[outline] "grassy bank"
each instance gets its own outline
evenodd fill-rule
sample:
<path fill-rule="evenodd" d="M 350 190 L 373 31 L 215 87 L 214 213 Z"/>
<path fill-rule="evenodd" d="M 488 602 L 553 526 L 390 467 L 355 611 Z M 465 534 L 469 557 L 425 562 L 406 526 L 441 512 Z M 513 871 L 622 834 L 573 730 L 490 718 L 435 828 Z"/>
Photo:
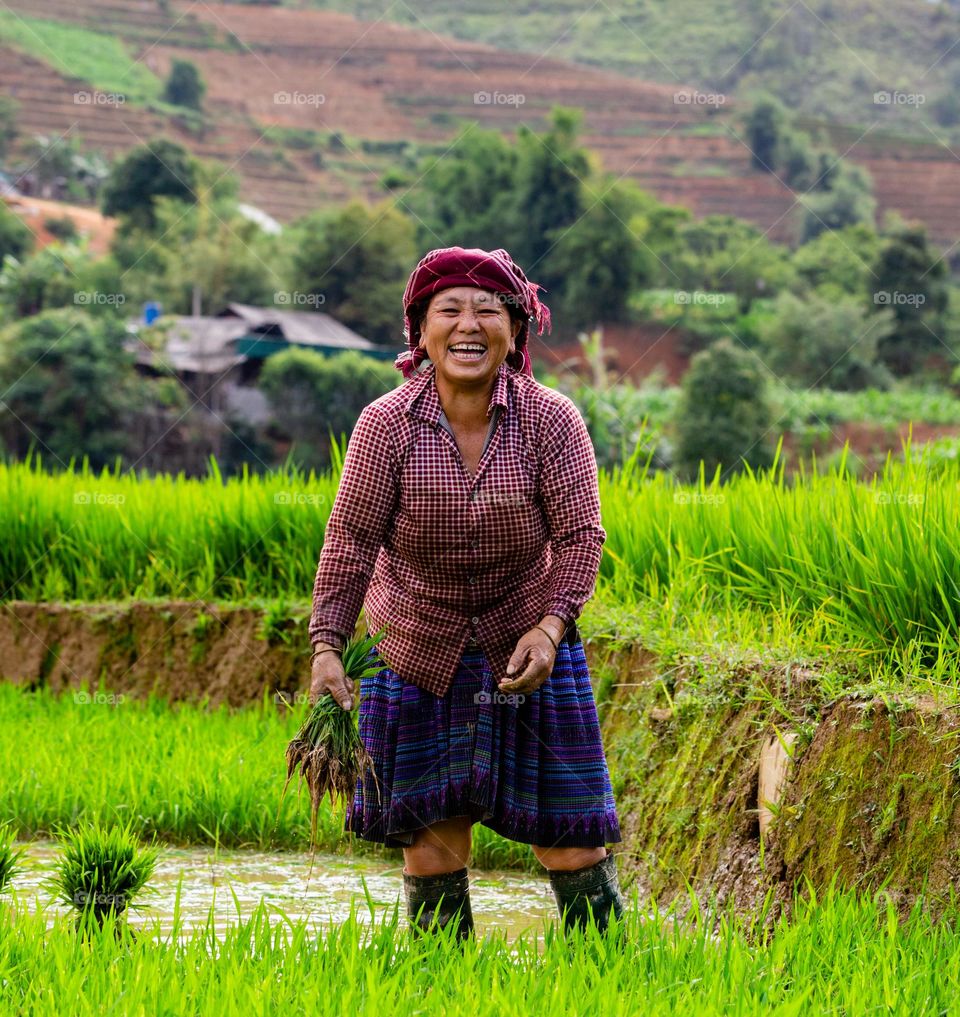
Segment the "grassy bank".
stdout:
<path fill-rule="evenodd" d="M 769 935 L 737 920 L 724 920 L 717 933 L 693 913 L 680 925 L 668 914 L 645 919 L 632 910 L 625 930 L 630 941 L 620 948 L 593 937 L 567 945 L 555 935 L 538 947 L 528 937 L 508 946 L 500 935 L 468 944 L 462 952 L 450 941 L 416 949 L 392 915 L 370 927 L 350 920 L 319 938 L 300 923 L 270 925 L 265 908 L 230 929 L 220 942 L 211 928 L 187 934 L 119 941 L 109 933 L 84 944 L 63 920 L 46 930 L 43 917 L 0 907 L 0 997 L 13 1012 L 58 1016 L 67 998 L 74 1015 L 112 1012 L 121 999 L 124 1013 L 204 1014 L 309 1013 L 317 1015 L 406 1013 L 415 999 L 418 1014 L 592 1013 L 664 1015 L 690 1011 L 706 1015 L 766 1015 L 902 1013 L 941 1014 L 952 1012 L 960 985 L 960 938 L 951 921 L 933 925 L 917 910 L 903 923 L 880 900 L 830 892 L 818 902 L 800 901 L 789 924 L 781 922 Z"/>

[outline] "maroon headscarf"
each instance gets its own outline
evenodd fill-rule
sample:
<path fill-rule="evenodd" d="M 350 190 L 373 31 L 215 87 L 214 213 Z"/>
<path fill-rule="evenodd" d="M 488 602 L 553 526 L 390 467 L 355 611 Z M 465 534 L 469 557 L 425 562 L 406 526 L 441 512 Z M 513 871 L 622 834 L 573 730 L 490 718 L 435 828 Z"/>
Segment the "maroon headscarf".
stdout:
<path fill-rule="evenodd" d="M 411 319 L 411 308 L 441 290 L 458 286 L 471 286 L 513 297 L 526 318 L 517 335 L 515 352 L 507 355 L 506 362 L 515 370 L 532 376 L 532 367 L 527 347 L 530 320 L 536 321 L 538 336 L 551 327 L 550 311 L 538 298 L 539 285 L 528 281 L 524 273 L 504 248 L 490 251 L 452 247 L 431 251 L 419 262 L 408 280 L 403 297 L 405 336 L 408 350 L 396 357 L 394 365 L 408 379 L 427 356 L 426 350 L 419 348 L 420 333 L 418 324 Z"/>

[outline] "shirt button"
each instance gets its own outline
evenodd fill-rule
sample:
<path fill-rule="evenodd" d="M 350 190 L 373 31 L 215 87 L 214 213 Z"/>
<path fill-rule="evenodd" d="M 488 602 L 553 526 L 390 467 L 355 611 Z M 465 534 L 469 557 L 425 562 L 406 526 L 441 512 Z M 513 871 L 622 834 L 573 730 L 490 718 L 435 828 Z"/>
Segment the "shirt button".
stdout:
<path fill-rule="evenodd" d="M 479 547 L 479 540 L 475 539 L 471 541 L 471 547 L 475 549 Z"/>
<path fill-rule="evenodd" d="M 480 621 L 479 617 L 475 616 L 471 618 L 471 622 L 473 625 L 477 625 Z"/>
<path fill-rule="evenodd" d="M 472 575 L 468 577 L 468 581 L 470 585 L 474 585 L 476 581 L 476 577 Z"/>

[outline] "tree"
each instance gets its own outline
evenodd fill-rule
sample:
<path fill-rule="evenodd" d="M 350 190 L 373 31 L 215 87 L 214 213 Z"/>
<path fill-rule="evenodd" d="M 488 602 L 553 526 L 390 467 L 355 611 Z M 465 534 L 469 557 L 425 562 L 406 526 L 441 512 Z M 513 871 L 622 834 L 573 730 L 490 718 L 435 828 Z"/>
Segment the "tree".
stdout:
<path fill-rule="evenodd" d="M 872 179 L 868 171 L 861 167 L 843 161 L 828 190 L 810 193 L 800 198 L 804 213 L 801 219 L 800 242 L 804 244 L 826 230 L 837 230 L 859 223 L 874 225 L 876 201 L 872 193 Z"/>
<path fill-rule="evenodd" d="M 17 259 L 23 258 L 28 251 L 33 247 L 34 237 L 30 230 L 4 203 L 0 201 L 0 267 L 2 267 L 5 257 L 9 255 Z"/>
<path fill-rule="evenodd" d="M 102 194 L 102 210 L 105 215 L 127 217 L 133 225 L 152 230 L 156 227 L 154 203 L 156 198 L 163 195 L 189 202 L 195 201 L 198 170 L 196 162 L 182 146 L 173 141 L 161 138 L 133 149 L 114 163 Z"/>
<path fill-rule="evenodd" d="M 202 101 L 206 88 L 197 68 L 192 62 L 179 59 L 174 59 L 162 96 L 163 100 L 172 104 L 197 110 L 201 109 Z"/>
<path fill-rule="evenodd" d="M 642 228 L 642 205 L 635 189 L 624 185 L 607 183 L 607 189 L 590 198 L 593 204 L 574 225 L 551 233 L 556 243 L 545 262 L 549 276 L 563 280 L 562 295 L 553 310 L 559 322 L 567 329 L 585 328 L 598 323 L 626 320 L 629 297 L 634 290 L 650 283 L 656 274 L 656 258 L 644 248 L 634 229 Z"/>
<path fill-rule="evenodd" d="M 321 468 L 329 464 L 329 432 L 337 439 L 350 434 L 362 409 L 370 402 L 395 387 L 402 378 L 389 362 L 377 360 L 353 350 L 329 356 L 299 348 L 289 348 L 266 359 L 259 380 L 259 386 L 269 400 L 276 423 L 295 444 L 296 457 L 304 468 Z"/>
<path fill-rule="evenodd" d="M 869 305 L 875 308 L 891 308 L 894 314 L 895 329 L 879 343 L 879 357 L 896 376 L 914 373 L 929 353 L 942 351 L 947 344 L 942 340 L 943 318 L 948 302 L 948 275 L 943 257 L 929 248 L 925 229 L 922 225 L 895 222 L 887 231 L 870 284 Z"/>
<path fill-rule="evenodd" d="M 741 312 L 746 312 L 755 298 L 772 296 L 793 284 L 795 276 L 787 249 L 772 243 L 753 225 L 729 215 L 712 215 L 683 225 L 678 233 L 678 250 L 669 260 L 674 285 L 679 289 L 735 293 Z"/>
<path fill-rule="evenodd" d="M 289 242 L 293 264 L 292 291 L 297 294 L 297 299 L 328 313 L 374 342 L 395 342 L 402 327 L 402 295 L 406 280 L 417 259 L 413 227 L 410 220 L 388 203 L 373 207 L 354 202 L 333 212 L 311 214 L 294 226 Z"/>
<path fill-rule="evenodd" d="M 77 295 L 88 292 L 81 273 L 90 265 L 89 255 L 77 244 L 67 242 L 51 244 L 21 261 L 11 259 L 5 264 L 0 276 L 0 306 L 10 318 L 24 318 L 52 308 L 71 306 L 84 301 Z"/>
<path fill-rule="evenodd" d="M 0 332 L 0 391 L 5 392 L 0 408 L 0 434 L 9 453 L 22 459 L 32 445 L 65 465 L 71 458 L 81 459 L 85 453 L 96 470 L 113 463 L 117 456 L 123 456 L 131 445 L 132 423 L 154 399 L 155 386 L 136 375 L 132 354 L 124 349 L 125 327 L 119 319 L 111 317 L 94 318 L 84 311 L 72 307 L 43 312 L 10 325 Z"/>
<path fill-rule="evenodd" d="M 815 292 L 801 298 L 786 292 L 779 295 L 773 306 L 775 314 L 762 322 L 759 328 L 764 357 L 772 371 L 803 386 L 855 391 L 870 387 L 887 388 L 892 380 L 888 372 L 877 360 L 878 344 L 892 332 L 894 327 L 893 315 L 889 311 L 873 314 L 866 311 L 861 300 L 851 296 L 825 297 Z"/>
<path fill-rule="evenodd" d="M 198 299 L 200 314 L 215 313 L 228 303 L 273 304 L 277 293 L 285 287 L 280 265 L 282 238 L 266 234 L 258 224 L 243 216 L 230 200 L 209 200 L 207 190 L 198 188 L 198 202 L 191 204 L 160 196 L 155 203 L 156 230 L 152 232 L 141 229 L 130 230 L 114 247 L 127 267 L 124 275 L 126 288 L 136 300 L 159 300 L 167 313 L 188 314 L 193 312 L 195 294 Z"/>
<path fill-rule="evenodd" d="M 784 131 L 777 154 L 777 165 L 785 183 L 794 189 L 803 191 L 811 189 L 817 181 L 819 164 L 818 155 L 810 144 L 809 138 L 804 132 L 792 131 Z"/>
<path fill-rule="evenodd" d="M 772 426 L 772 414 L 765 392 L 764 374 L 755 354 L 724 337 L 694 356 L 682 382 L 674 423 L 677 438 L 676 463 L 679 472 L 689 480 L 695 480 L 702 460 L 706 476 L 711 478 L 719 466 L 725 474 L 742 470 L 744 461 L 754 469 L 771 465 L 773 456 L 768 434 Z"/>
<path fill-rule="evenodd" d="M 531 279 L 542 285 L 558 325 L 572 331 L 602 321 L 623 320 L 632 288 L 654 282 L 664 271 L 660 255 L 675 245 L 678 228 L 690 217 L 687 210 L 666 206 L 634 186 L 602 177 L 578 142 L 579 113 L 558 106 L 553 112 L 548 130 L 540 134 L 522 126 L 513 145 L 496 132 L 467 128 L 442 157 L 422 161 L 416 174 L 423 184 L 416 192 L 400 196 L 396 202 L 418 221 L 418 242 L 424 248 L 458 245 L 468 247 L 507 248 Z"/>
<path fill-rule="evenodd" d="M 800 280 L 804 285 L 827 294 L 846 294 L 862 297 L 874 280 L 873 271 L 881 246 L 881 238 L 870 225 L 856 224 L 837 231 L 824 231 L 797 249 L 793 255 L 792 262 Z"/>
<path fill-rule="evenodd" d="M 443 155 L 422 160 L 414 174 L 419 183 L 415 189 L 397 197 L 397 207 L 412 214 L 417 225 L 417 242 L 420 249 L 448 246 L 478 247 L 486 249 L 505 247 L 512 252 L 519 225 L 514 217 L 517 156 L 515 148 L 499 132 L 466 128 Z"/>
<path fill-rule="evenodd" d="M 553 110 L 550 129 L 541 135 L 522 125 L 517 134 L 517 178 L 515 186 L 515 222 L 520 226 L 514 239 L 513 256 L 529 275 L 549 289 L 555 290 L 563 285 L 563 279 L 550 272 L 546 260 L 564 229 L 574 224 L 585 208 L 583 185 L 592 172 L 587 152 L 578 144 L 577 135 L 581 114 L 575 110 L 558 107 Z"/>
<path fill-rule="evenodd" d="M 0 96 L 0 160 L 6 156 L 10 145 L 17 136 L 18 130 L 16 121 L 19 110 L 19 103 L 7 96 Z"/>
<path fill-rule="evenodd" d="M 111 258 L 93 259 L 85 240 L 52 243 L 22 260 L 8 259 L 0 273 L 0 312 L 4 318 L 23 318 L 58 307 L 81 307 L 92 315 L 114 315 L 123 309 L 127 299 L 121 274 Z"/>
<path fill-rule="evenodd" d="M 752 156 L 752 163 L 756 169 L 771 173 L 775 172 L 781 161 L 783 140 L 788 121 L 787 113 L 782 103 L 772 95 L 761 95 L 747 115 L 744 124 L 748 143 Z"/>

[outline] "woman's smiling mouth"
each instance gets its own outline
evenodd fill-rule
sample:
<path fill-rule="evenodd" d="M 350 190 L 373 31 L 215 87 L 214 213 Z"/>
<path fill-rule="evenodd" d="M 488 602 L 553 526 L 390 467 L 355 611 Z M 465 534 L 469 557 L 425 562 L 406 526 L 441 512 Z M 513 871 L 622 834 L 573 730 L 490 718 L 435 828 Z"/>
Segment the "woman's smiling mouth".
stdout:
<path fill-rule="evenodd" d="M 448 353 L 458 360 L 466 362 L 472 362 L 479 361 L 486 354 L 486 348 L 480 344 L 476 343 L 459 343 L 449 347 Z"/>

